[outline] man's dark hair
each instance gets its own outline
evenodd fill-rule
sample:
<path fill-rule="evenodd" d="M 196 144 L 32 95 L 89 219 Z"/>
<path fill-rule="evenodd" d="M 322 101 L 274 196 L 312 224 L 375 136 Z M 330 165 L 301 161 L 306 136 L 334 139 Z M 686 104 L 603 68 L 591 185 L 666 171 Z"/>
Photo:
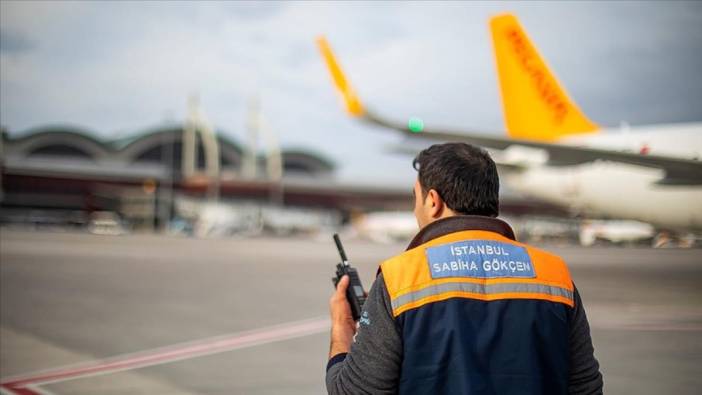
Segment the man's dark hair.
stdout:
<path fill-rule="evenodd" d="M 436 190 L 449 208 L 457 213 L 469 215 L 477 215 L 495 217 L 499 214 L 499 179 L 495 163 L 485 150 L 465 143 L 447 143 L 434 145 L 420 152 L 413 162 L 413 166 L 418 172 L 418 177 L 422 190 L 423 198 L 430 189 Z"/>

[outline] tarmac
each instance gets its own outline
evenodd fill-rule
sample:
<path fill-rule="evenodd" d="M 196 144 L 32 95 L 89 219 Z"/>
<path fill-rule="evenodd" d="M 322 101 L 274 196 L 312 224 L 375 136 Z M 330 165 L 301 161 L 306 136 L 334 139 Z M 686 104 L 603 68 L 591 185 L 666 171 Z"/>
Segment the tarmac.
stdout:
<path fill-rule="evenodd" d="M 0 228 L 0 385 L 2 393 L 61 394 L 324 394 L 324 373 L 328 349 L 328 300 L 332 290 L 331 278 L 338 256 L 330 235 L 308 238 L 257 237 L 253 238 L 203 239 L 154 235 L 99 236 L 83 233 L 33 231 Z M 702 385 L 702 250 L 597 247 L 543 246 L 567 259 L 589 316 L 596 355 L 601 364 L 607 394 L 697 394 Z M 379 262 L 405 249 L 405 243 L 378 244 L 352 239 L 343 240 L 350 260 L 358 269 L 367 289 L 371 285 Z"/>

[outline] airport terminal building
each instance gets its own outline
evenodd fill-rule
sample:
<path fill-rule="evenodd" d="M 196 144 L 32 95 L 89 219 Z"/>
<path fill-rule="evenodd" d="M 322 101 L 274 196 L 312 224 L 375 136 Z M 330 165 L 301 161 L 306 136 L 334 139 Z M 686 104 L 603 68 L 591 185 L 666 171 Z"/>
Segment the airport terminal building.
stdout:
<path fill-rule="evenodd" d="M 111 211 L 136 226 L 157 226 L 185 213 L 190 202 L 211 200 L 214 185 L 216 201 L 264 204 L 330 210 L 344 215 L 354 210 L 409 209 L 408 193 L 404 190 L 339 185 L 335 179 L 335 164 L 323 155 L 303 149 L 282 149 L 278 156 L 280 169 L 278 178 L 267 170 L 272 159 L 265 155 L 248 153 L 245 147 L 221 133 L 216 133 L 217 147 L 215 160 L 210 162 L 207 141 L 197 137 L 188 144 L 187 125 L 170 125 L 149 129 L 117 140 L 102 140 L 95 133 L 72 127 L 43 127 L 20 134 L 2 133 L 1 164 L 2 222 L 85 222 L 92 211 Z M 213 162 L 217 167 L 216 181 L 208 176 L 208 167 Z"/>

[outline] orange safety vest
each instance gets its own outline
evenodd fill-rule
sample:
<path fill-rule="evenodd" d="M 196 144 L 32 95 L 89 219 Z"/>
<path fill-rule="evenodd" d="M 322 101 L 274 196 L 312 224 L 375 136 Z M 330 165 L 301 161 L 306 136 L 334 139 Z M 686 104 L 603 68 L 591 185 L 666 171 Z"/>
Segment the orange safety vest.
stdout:
<path fill-rule="evenodd" d="M 409 250 L 382 263 L 380 268 L 391 301 L 392 313 L 403 340 L 403 356 L 398 393 L 451 393 L 556 394 L 567 392 L 569 368 L 569 334 L 568 311 L 574 307 L 574 288 L 566 263 L 557 256 L 513 240 L 495 231 L 451 229 L 433 238 L 421 232 Z M 481 223 L 505 224 L 498 220 L 484 218 Z M 449 226 L 458 222 L 454 220 L 442 223 Z"/>
<path fill-rule="evenodd" d="M 573 295 L 574 289 L 567 265 L 560 257 L 530 246 L 514 241 L 494 232 L 473 230 L 452 233 L 435 239 L 409 250 L 382 263 L 381 268 L 391 301 L 395 318 L 407 310 L 418 308 L 426 304 L 453 298 L 466 298 L 487 301 L 503 299 L 538 299 L 562 303 L 574 307 Z M 456 277 L 432 278 L 426 255 L 426 248 L 463 241 L 468 240 L 488 240 L 520 247 L 526 250 L 531 260 L 535 274 L 534 278 L 512 278 L 508 277 L 490 278 Z M 484 268 L 485 262 L 474 262 Z"/>

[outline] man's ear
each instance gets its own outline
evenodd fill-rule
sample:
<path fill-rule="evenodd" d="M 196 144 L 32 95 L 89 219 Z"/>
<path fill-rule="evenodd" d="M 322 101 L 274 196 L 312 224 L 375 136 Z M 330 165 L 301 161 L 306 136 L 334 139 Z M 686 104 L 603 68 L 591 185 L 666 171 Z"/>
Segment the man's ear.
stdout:
<path fill-rule="evenodd" d="M 441 216 L 444 210 L 445 204 L 443 200 L 437 191 L 433 189 L 430 189 L 427 194 L 427 197 L 425 203 L 427 207 L 428 211 L 427 212 L 431 218 L 437 219 Z"/>

